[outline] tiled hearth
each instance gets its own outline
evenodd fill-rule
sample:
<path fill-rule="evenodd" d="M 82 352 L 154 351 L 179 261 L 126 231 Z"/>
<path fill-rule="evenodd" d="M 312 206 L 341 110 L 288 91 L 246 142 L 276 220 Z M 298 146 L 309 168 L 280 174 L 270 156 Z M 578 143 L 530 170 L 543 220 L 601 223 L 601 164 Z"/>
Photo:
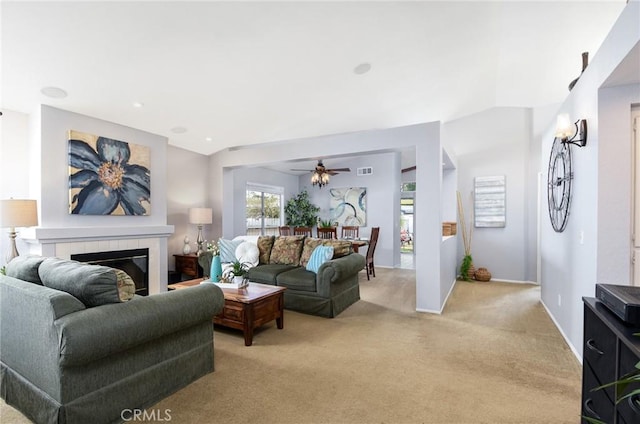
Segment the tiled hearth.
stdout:
<path fill-rule="evenodd" d="M 166 291 L 167 279 L 167 238 L 172 235 L 174 230 L 173 226 L 162 226 L 132 227 L 86 227 L 64 228 L 36 228 L 26 229 L 21 233 L 22 239 L 29 243 L 29 253 L 47 256 L 53 256 L 69 260 L 72 254 L 91 253 L 120 250 L 149 248 L 149 290 L 151 294 Z"/>

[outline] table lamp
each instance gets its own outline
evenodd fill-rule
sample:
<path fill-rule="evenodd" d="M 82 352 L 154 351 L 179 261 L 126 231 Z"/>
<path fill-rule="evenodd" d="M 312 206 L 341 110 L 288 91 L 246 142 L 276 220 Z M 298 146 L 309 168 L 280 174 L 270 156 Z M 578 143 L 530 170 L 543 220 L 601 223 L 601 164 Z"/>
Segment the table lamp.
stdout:
<path fill-rule="evenodd" d="M 203 246 L 204 240 L 202 235 L 202 231 L 203 225 L 212 223 L 212 208 L 189 208 L 189 223 L 197 225 L 198 229 L 198 233 L 196 241 L 198 247 L 197 252 L 198 257 L 204 251 Z"/>
<path fill-rule="evenodd" d="M 38 225 L 37 206 L 36 200 L 18 199 L 0 200 L 0 226 L 9 228 L 9 236 L 11 243 L 11 250 L 7 257 L 7 262 L 10 262 L 15 257 L 19 256 L 15 241 L 17 234 L 15 227 L 29 227 Z"/>

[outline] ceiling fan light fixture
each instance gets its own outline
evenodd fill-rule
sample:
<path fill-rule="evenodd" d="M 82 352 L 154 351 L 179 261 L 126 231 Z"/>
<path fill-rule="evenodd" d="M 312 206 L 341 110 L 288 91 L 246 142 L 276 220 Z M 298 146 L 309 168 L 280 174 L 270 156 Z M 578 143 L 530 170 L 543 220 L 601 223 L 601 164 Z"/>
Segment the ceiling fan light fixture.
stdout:
<path fill-rule="evenodd" d="M 323 171 L 316 169 L 313 173 L 311 177 L 311 181 L 313 186 L 319 186 L 319 188 L 321 188 L 329 183 L 330 178 L 329 174 Z"/>

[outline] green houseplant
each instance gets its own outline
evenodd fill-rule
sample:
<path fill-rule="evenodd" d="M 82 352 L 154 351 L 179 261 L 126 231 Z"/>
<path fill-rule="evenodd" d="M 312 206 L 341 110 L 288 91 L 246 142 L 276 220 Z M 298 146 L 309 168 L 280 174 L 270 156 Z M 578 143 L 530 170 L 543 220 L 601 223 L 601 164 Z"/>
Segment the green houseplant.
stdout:
<path fill-rule="evenodd" d="M 312 226 L 317 222 L 317 215 L 320 209 L 320 208 L 310 202 L 308 192 L 304 190 L 287 201 L 285 208 L 285 212 L 287 225 L 290 225 L 295 227 Z"/>

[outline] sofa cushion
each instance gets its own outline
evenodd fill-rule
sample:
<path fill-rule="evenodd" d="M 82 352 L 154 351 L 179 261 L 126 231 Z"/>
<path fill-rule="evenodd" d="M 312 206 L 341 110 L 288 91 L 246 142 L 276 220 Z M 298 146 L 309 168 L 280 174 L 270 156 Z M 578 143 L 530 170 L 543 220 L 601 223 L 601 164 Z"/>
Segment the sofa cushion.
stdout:
<path fill-rule="evenodd" d="M 322 239 L 307 237 L 304 241 L 302 253 L 301 253 L 299 265 L 305 268 L 314 250 L 317 246 L 321 245 L 323 241 Z"/>
<path fill-rule="evenodd" d="M 276 238 L 271 253 L 269 262 L 270 264 L 293 265 L 298 265 L 299 263 L 305 236 L 301 235 L 296 236 L 280 236 Z"/>
<path fill-rule="evenodd" d="M 268 264 L 269 262 L 271 251 L 275 240 L 275 236 L 260 236 L 257 241 L 257 245 L 259 250 L 259 264 Z"/>
<path fill-rule="evenodd" d="M 341 240 L 335 240 L 331 239 L 329 240 L 324 240 L 322 245 L 328 246 L 332 246 L 334 249 L 333 259 L 339 258 L 353 253 L 353 247 L 351 241 Z"/>
<path fill-rule="evenodd" d="M 317 273 L 321 265 L 333 257 L 333 246 L 317 246 L 314 250 L 309 261 L 306 266 L 307 270 L 312 272 Z"/>
<path fill-rule="evenodd" d="M 235 252 L 237 248 L 240 244 L 245 241 L 241 239 L 235 240 L 231 240 L 220 238 L 218 242 L 218 246 L 220 251 L 221 262 L 225 263 L 226 262 L 234 262 L 236 259 Z"/>
<path fill-rule="evenodd" d="M 43 285 L 38 272 L 39 265 L 47 258 L 39 256 L 17 256 L 10 261 L 6 266 L 6 275 L 10 277 L 37 284 Z"/>
<path fill-rule="evenodd" d="M 301 267 L 297 267 L 289 271 L 282 273 L 277 276 L 277 285 L 293 290 L 309 292 L 316 292 L 316 274 Z"/>
<path fill-rule="evenodd" d="M 276 280 L 278 275 L 284 272 L 289 271 L 295 268 L 295 267 L 291 265 L 269 264 L 265 264 L 250 269 L 247 275 L 250 281 L 255 282 L 261 283 L 265 284 L 276 285 Z"/>
<path fill-rule="evenodd" d="M 252 242 L 246 241 L 240 244 L 236 249 L 235 254 L 236 259 L 242 263 L 251 264 L 249 265 L 253 267 L 257 265 L 259 261 L 259 250 L 256 244 Z"/>
<path fill-rule="evenodd" d="M 87 307 L 99 306 L 105 304 L 121 302 L 118 291 L 116 274 L 112 268 L 96 265 L 91 265 L 75 261 L 55 258 L 46 258 L 39 267 L 39 276 L 44 286 L 66 292 L 77 298 Z"/>

